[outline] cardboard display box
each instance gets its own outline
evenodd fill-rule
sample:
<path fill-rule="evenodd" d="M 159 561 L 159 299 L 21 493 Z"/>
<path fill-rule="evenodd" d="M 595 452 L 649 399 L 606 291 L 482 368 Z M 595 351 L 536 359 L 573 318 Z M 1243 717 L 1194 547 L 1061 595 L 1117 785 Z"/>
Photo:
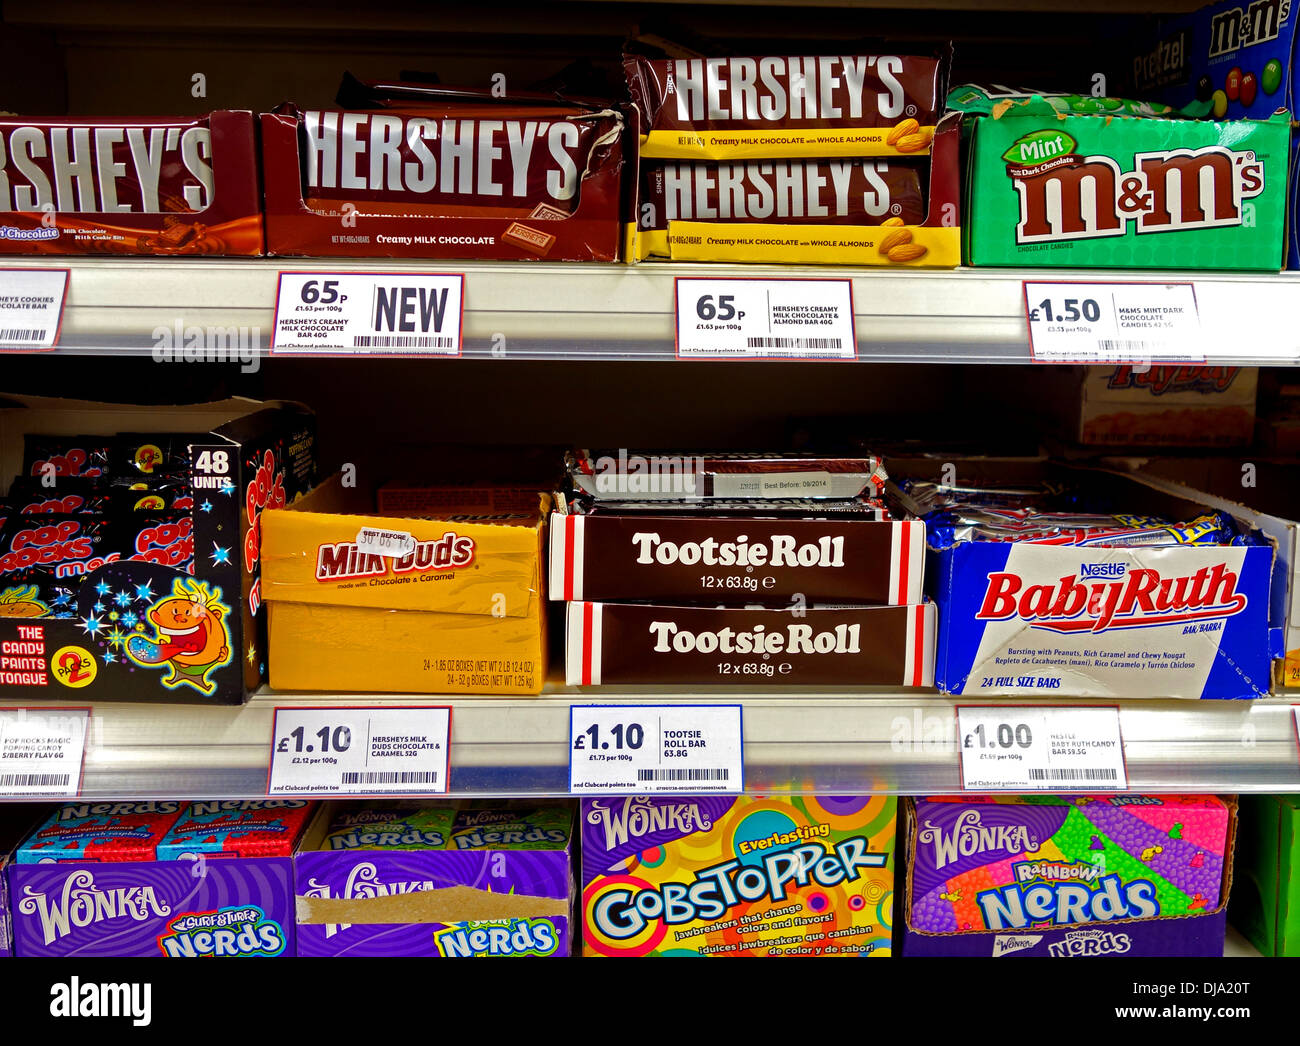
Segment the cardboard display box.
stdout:
<path fill-rule="evenodd" d="M 1233 925 L 1265 956 L 1300 956 L 1300 883 L 1295 874 L 1300 865 L 1300 797 L 1280 795 L 1242 796 L 1240 803 L 1240 826 L 1234 876 L 1236 881 L 1230 909 Z"/>
<path fill-rule="evenodd" d="M 0 697 L 103 701 L 153 700 L 240 704 L 266 680 L 267 641 L 261 577 L 262 514 L 270 507 L 290 503 L 315 483 L 315 426 L 313 416 L 299 405 L 235 399 L 203 404 L 155 407 L 19 396 L 0 404 L 0 476 L 5 483 L 20 472 L 26 434 L 190 433 L 190 441 L 177 451 L 185 458 L 193 496 L 187 509 L 194 574 L 164 562 L 123 558 L 66 576 L 61 605 L 44 605 L 40 616 L 13 616 L 0 612 L 0 648 L 16 660 L 0 662 Z M 205 640 L 196 653 L 183 648 L 177 638 L 178 622 L 202 629 Z M 50 493 L 60 491 L 57 475 Z"/>
<path fill-rule="evenodd" d="M 904 895 L 903 956 L 1023 957 L 1172 956 L 1222 957 L 1237 816 L 1235 801 L 1209 796 L 1028 796 L 936 797 L 905 800 L 907 867 Z"/>
<path fill-rule="evenodd" d="M 270 678 L 276 689 L 498 694 L 538 694 L 546 677 L 546 624 L 541 562 L 549 497 L 538 493 L 532 514 L 468 520 L 376 515 L 370 491 L 345 487 L 337 474 L 293 506 L 266 514 L 264 537 L 264 595 L 270 606 Z"/>

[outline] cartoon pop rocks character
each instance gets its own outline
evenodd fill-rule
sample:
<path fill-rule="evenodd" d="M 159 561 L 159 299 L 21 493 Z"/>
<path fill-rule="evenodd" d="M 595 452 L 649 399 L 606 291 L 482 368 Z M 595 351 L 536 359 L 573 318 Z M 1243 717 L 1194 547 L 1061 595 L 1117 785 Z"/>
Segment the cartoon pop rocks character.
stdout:
<path fill-rule="evenodd" d="M 143 667 L 158 667 L 170 663 L 172 674 L 162 679 L 163 685 L 172 688 L 187 684 L 209 695 L 216 687 L 207 677 L 211 671 L 228 663 L 231 658 L 231 640 L 225 618 L 229 608 L 220 602 L 221 588 L 210 590 L 206 584 L 189 579 L 176 578 L 172 594 L 148 609 L 147 617 L 157 631 L 157 639 L 134 634 L 126 642 L 126 652 L 131 661 Z"/>
<path fill-rule="evenodd" d="M 40 617 L 49 614 L 50 608 L 38 598 L 38 590 L 36 586 L 21 586 L 0 591 L 0 617 Z"/>

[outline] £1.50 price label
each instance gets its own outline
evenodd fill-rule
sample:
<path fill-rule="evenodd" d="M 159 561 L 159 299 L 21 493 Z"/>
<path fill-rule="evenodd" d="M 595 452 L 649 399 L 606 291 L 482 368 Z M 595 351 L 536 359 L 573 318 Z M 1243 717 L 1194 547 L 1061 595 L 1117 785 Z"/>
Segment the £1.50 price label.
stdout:
<path fill-rule="evenodd" d="M 275 708 L 267 795 L 335 796 L 416 795 L 444 793 L 448 787 L 451 710 L 448 706 L 282 708 Z"/>
<path fill-rule="evenodd" d="M 280 272 L 272 353 L 282 355 L 319 355 L 456 356 L 460 354 L 464 276 L 459 274 L 397 273 L 322 273 Z"/>
<path fill-rule="evenodd" d="M 619 705 L 575 705 L 571 707 L 570 754 L 570 791 L 575 794 L 619 793 L 629 794 L 699 792 L 726 793 L 743 791 L 742 705 Z"/>
<path fill-rule="evenodd" d="M 1025 281 L 1024 290 L 1030 350 L 1034 361 L 1054 363 L 1126 363 L 1205 362 L 1207 352 L 1193 283 L 1109 282 L 1068 283 Z"/>
<path fill-rule="evenodd" d="M 677 320 L 677 355 L 681 358 L 732 358 L 855 359 L 856 353 L 851 280 L 844 279 L 681 278 L 675 280 Z"/>
<path fill-rule="evenodd" d="M 970 791 L 1122 791 L 1128 787 L 1118 708 L 1111 706 L 1041 707 L 1015 706 L 957 706 L 957 726 L 963 790 Z"/>

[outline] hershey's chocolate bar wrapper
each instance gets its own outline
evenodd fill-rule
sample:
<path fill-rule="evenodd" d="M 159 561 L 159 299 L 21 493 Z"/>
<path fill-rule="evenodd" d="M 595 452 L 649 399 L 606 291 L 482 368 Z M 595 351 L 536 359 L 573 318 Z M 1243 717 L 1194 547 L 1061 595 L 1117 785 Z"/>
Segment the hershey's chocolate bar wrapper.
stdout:
<path fill-rule="evenodd" d="M 569 685 L 660 683 L 818 686 L 823 685 L 875 685 L 921 687 L 932 686 L 937 613 L 933 603 L 879 607 L 823 607 L 766 609 L 695 607 L 627 603 L 573 602 L 567 606 L 566 681 Z"/>

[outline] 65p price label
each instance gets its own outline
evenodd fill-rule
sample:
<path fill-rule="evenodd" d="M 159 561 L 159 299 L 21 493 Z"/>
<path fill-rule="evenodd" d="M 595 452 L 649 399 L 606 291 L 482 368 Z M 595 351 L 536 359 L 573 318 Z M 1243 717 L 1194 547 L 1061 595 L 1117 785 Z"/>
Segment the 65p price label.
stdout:
<path fill-rule="evenodd" d="M 267 795 L 325 796 L 418 795 L 445 793 L 448 786 L 451 709 L 446 706 L 396 707 L 275 708 Z"/>
<path fill-rule="evenodd" d="M 570 792 L 577 794 L 631 794 L 692 792 L 727 793 L 743 791 L 743 711 L 741 705 L 655 705 L 571 705 L 570 746 Z"/>
<path fill-rule="evenodd" d="M 959 706 L 956 710 L 959 753 L 964 791 L 1123 791 L 1128 786 L 1118 708 L 1111 706 L 1043 707 L 1004 706 Z"/>
<path fill-rule="evenodd" d="M 678 358 L 805 359 L 855 359 L 856 353 L 851 281 L 844 279 L 679 278 L 675 282 L 677 322 L 677 354 Z"/>

